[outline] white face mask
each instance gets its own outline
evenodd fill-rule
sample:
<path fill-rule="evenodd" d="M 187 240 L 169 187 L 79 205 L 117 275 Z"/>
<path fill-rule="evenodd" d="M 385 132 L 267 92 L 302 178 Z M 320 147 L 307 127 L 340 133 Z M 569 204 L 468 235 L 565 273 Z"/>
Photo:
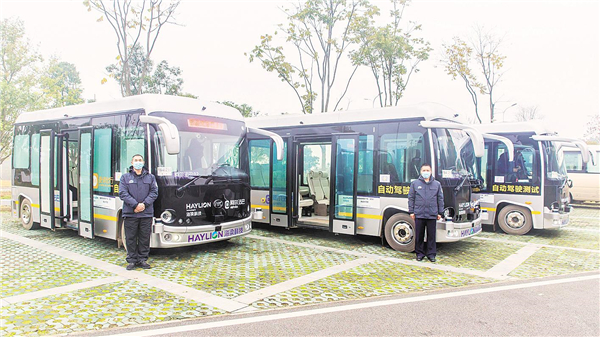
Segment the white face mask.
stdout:
<path fill-rule="evenodd" d="M 431 176 L 431 172 L 425 171 L 423 172 L 421 172 L 421 176 L 426 179 L 430 178 Z"/>

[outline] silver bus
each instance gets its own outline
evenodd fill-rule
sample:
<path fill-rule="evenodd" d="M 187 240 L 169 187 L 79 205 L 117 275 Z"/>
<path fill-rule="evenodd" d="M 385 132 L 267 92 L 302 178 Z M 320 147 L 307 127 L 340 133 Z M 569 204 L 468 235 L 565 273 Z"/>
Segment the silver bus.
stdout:
<path fill-rule="evenodd" d="M 121 215 L 122 201 L 118 198 L 120 176 L 129 170 L 132 156 L 140 153 L 145 157 L 146 166 L 156 177 L 159 195 L 153 206 L 155 211 L 151 239 L 151 248 L 178 247 L 228 239 L 249 233 L 251 229 L 250 193 L 248 171 L 247 129 L 242 116 L 236 109 L 214 103 L 206 103 L 190 98 L 156 95 L 142 95 L 101 103 L 87 104 L 21 114 L 15 122 L 12 159 L 12 215 L 20 219 L 24 228 L 73 229 L 84 237 L 92 239 L 97 236 L 125 242 Z"/>
<path fill-rule="evenodd" d="M 570 144 L 583 153 L 584 161 L 588 162 L 589 154 L 585 143 L 579 140 L 558 136 L 539 122 L 501 123 L 475 126 L 486 138 L 484 156 L 473 160 L 468 163 L 477 174 L 476 178 L 480 181 L 480 186 L 474 188 L 475 196 L 480 201 L 482 224 L 499 226 L 505 233 L 519 235 L 528 233 L 531 229 L 558 228 L 568 224 L 571 209 L 569 194 L 570 181 L 563 162 L 559 157 L 558 149 L 561 144 Z"/>
<path fill-rule="evenodd" d="M 471 200 L 472 176 L 461 154 L 461 145 L 472 156 L 483 156 L 484 140 L 478 131 L 454 121 L 454 115 L 436 104 L 421 105 L 307 115 L 287 115 L 246 119 L 248 125 L 276 133 L 284 139 L 284 144 L 277 144 L 265 137 L 250 135 L 249 142 L 251 207 L 254 212 L 254 222 L 289 228 L 304 226 L 322 228 L 334 233 L 382 237 L 394 249 L 407 252 L 415 250 L 414 223 L 408 213 L 408 195 L 410 183 L 419 177 L 421 164 L 430 162 L 435 178 L 444 186 L 445 218 L 437 222 L 437 242 L 457 241 L 478 234 L 481 230 L 478 205 Z M 282 147 L 285 154 L 282 160 L 275 159 L 273 153 Z"/>

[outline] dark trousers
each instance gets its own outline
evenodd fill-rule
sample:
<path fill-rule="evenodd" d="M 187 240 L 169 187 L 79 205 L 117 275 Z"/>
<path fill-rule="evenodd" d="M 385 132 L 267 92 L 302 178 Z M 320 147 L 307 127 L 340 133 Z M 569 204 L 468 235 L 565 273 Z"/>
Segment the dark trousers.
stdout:
<path fill-rule="evenodd" d="M 150 237 L 152 229 L 152 217 L 134 218 L 136 217 L 125 217 L 124 222 L 126 239 L 127 255 L 126 261 L 130 263 L 139 263 L 148 259 L 150 248 Z"/>
<path fill-rule="evenodd" d="M 431 257 L 436 257 L 436 219 L 422 219 L 416 218 L 415 223 L 416 239 L 415 248 L 415 252 L 418 257 L 422 257 L 426 256 Z M 425 231 L 427 231 L 427 239 L 426 248 L 424 240 Z"/>

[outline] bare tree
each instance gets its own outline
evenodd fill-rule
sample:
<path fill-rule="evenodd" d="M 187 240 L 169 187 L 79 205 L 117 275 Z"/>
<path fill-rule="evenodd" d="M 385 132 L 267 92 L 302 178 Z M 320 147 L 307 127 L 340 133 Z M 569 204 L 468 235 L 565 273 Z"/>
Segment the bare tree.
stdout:
<path fill-rule="evenodd" d="M 489 96 L 490 120 L 494 121 L 495 105 L 497 101 L 494 98 L 494 90 L 499 82 L 504 73 L 501 69 L 506 56 L 501 55 L 499 50 L 502 43 L 502 38 L 498 38 L 489 30 L 486 31 L 483 27 L 477 26 L 474 28 L 475 36 L 472 42 L 473 47 L 478 64 L 482 72 L 483 78 L 481 90 Z"/>
<path fill-rule="evenodd" d="M 478 122 L 481 123 L 482 121 L 479 114 L 478 107 L 478 92 L 483 94 L 482 85 L 478 83 L 470 65 L 473 55 L 473 49 L 465 42 L 458 37 L 454 37 L 452 45 L 443 44 L 444 51 L 443 49 L 442 61 L 444 64 L 447 74 L 451 75 L 454 80 L 459 77 L 463 80 L 474 105 L 475 113 Z"/>
<path fill-rule="evenodd" d="M 527 121 L 537 119 L 541 119 L 545 116 L 544 115 L 540 113 L 537 106 L 528 106 L 524 107 L 521 107 L 515 115 L 515 119 L 520 122 L 525 121 Z"/>
<path fill-rule="evenodd" d="M 260 61 L 263 68 L 268 71 L 277 73 L 278 77 L 293 89 L 302 107 L 303 113 L 311 113 L 315 110 L 314 103 L 319 95 L 320 101 L 320 112 L 326 112 L 331 110 L 331 101 L 336 102 L 332 110 L 337 110 L 340 103 L 347 91 L 358 66 L 354 66 L 351 72 L 343 80 L 344 90 L 340 97 L 335 98 L 332 92 L 334 86 L 346 72 L 338 72 L 343 61 L 342 56 L 348 53 L 348 49 L 357 43 L 354 37 L 358 26 L 379 13 L 378 9 L 365 0 L 305 0 L 296 4 L 290 9 L 285 11 L 288 23 L 279 25 L 279 30 L 285 37 L 285 41 L 293 45 L 293 53 L 298 57 L 296 62 L 288 61 L 283 47 L 273 45 L 273 35 L 266 34 L 261 36 L 261 43 L 248 53 L 250 63 L 256 60 Z"/>
<path fill-rule="evenodd" d="M 85 0 L 84 4 L 89 11 L 96 10 L 103 15 L 96 21 L 101 22 L 105 19 L 109 22 L 114 31 L 117 38 L 117 44 L 118 54 L 117 59 L 122 68 L 123 79 L 121 83 L 121 92 L 124 97 L 142 93 L 132 91 L 132 81 L 130 67 L 130 62 L 134 48 L 139 45 L 144 45 L 144 57 L 145 61 L 142 68 L 142 76 L 139 76 L 138 91 L 144 86 L 143 81 L 147 78 L 146 74 L 149 70 L 149 63 L 150 57 L 156 45 L 157 40 L 163 27 L 168 24 L 175 24 L 174 14 L 181 1 L 149 0 L 137 1 L 131 0 Z"/>

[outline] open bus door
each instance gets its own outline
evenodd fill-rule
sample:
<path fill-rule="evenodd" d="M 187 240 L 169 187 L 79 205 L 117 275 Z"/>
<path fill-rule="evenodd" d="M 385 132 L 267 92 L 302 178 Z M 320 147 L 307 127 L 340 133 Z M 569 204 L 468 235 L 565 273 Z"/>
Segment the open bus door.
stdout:
<path fill-rule="evenodd" d="M 288 183 L 290 165 L 288 165 L 288 160 L 289 156 L 288 149 L 291 149 L 288 145 L 288 140 L 283 141 L 283 157 L 280 161 L 277 157 L 278 146 L 275 142 L 271 142 L 271 146 L 270 177 L 270 187 L 269 196 L 267 196 L 270 209 L 270 223 L 272 226 L 285 227 L 289 227 L 291 219 L 291 189 Z"/>
<path fill-rule="evenodd" d="M 78 211 L 78 231 L 81 236 L 92 239 L 94 238 L 93 196 L 93 189 L 94 183 L 93 168 L 94 136 L 93 127 L 81 127 L 79 130 L 79 151 L 78 155 L 79 171 L 79 184 L 77 193 Z"/>
<path fill-rule="evenodd" d="M 39 172 L 40 177 L 39 178 L 40 186 L 39 190 L 40 196 L 40 226 L 43 227 L 53 229 L 55 228 L 55 196 L 54 189 L 55 183 L 54 179 L 55 173 L 55 167 L 54 163 L 55 159 L 55 134 L 53 130 L 40 130 L 40 156 L 39 163 L 40 167 Z"/>
<path fill-rule="evenodd" d="M 356 218 L 357 220 L 357 184 L 358 162 L 358 134 L 334 134 L 332 137 L 332 162 L 330 209 L 329 224 L 331 232 L 356 235 L 357 229 Z"/>

